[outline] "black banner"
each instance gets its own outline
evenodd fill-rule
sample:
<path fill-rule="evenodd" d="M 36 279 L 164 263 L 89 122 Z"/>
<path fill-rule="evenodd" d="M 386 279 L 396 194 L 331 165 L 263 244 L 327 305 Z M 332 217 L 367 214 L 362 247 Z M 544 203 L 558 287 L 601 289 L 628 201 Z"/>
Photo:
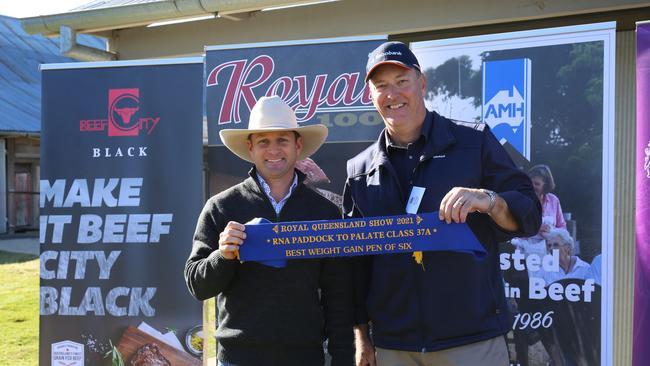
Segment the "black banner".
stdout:
<path fill-rule="evenodd" d="M 180 59 L 148 64 L 110 63 L 111 67 L 99 64 L 46 65 L 42 73 L 42 119 L 40 203 L 41 280 L 40 297 L 40 365 L 103 365 L 120 353 L 126 365 L 145 344 L 156 344 L 143 350 L 155 353 L 155 348 L 173 364 L 200 364 L 200 360 L 190 355 L 185 333 L 202 322 L 201 304 L 188 294 L 182 273 L 197 215 L 202 205 L 202 80 L 203 66 L 200 59 Z"/>

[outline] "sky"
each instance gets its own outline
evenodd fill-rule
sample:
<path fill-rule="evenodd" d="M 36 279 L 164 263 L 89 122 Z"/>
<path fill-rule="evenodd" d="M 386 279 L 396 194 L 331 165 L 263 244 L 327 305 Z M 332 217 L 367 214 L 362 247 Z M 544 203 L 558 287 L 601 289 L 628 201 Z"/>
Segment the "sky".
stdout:
<path fill-rule="evenodd" d="M 52 14 L 61 13 L 84 4 L 91 2 L 93 0 L 0 0 L 0 15 L 4 15 L 17 18 L 29 17 Z"/>

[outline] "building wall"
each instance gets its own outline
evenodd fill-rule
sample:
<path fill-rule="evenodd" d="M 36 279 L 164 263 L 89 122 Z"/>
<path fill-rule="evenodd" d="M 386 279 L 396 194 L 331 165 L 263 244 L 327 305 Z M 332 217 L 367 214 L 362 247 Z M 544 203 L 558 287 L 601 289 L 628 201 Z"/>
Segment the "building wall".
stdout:
<path fill-rule="evenodd" d="M 615 169 L 614 256 L 614 296 L 613 353 L 614 365 L 632 365 L 632 326 L 634 297 L 635 239 L 635 155 L 636 133 L 636 97 L 635 74 L 636 40 L 634 31 L 617 32 L 616 47 L 616 55 L 615 118 L 616 122 L 615 153 Z"/>
<path fill-rule="evenodd" d="M 221 18 L 156 27 L 141 27 L 127 28 L 106 33 L 110 38 L 110 50 L 117 52 L 120 59 L 131 59 L 201 55 L 204 45 L 215 45 L 374 35 L 389 35 L 393 37 L 424 32 L 440 37 L 449 37 L 456 32 L 468 35 L 467 31 L 476 30 L 485 33 L 493 33 L 505 25 L 510 25 L 509 31 L 520 30 L 531 25 L 538 28 L 552 26 L 616 20 L 625 28 L 633 27 L 633 19 L 645 16 L 650 19 L 650 2 L 626 0 L 601 0 L 579 1 L 550 0 L 542 1 L 479 0 L 447 1 L 413 0 L 398 2 L 390 0 L 355 0 L 329 3 L 272 11 L 241 14 L 239 21 Z"/>

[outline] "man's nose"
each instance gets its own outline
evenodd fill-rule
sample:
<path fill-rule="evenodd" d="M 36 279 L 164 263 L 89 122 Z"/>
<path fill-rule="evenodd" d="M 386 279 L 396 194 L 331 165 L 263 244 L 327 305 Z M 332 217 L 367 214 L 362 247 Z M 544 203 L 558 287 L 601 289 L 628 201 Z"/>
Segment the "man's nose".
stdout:
<path fill-rule="evenodd" d="M 280 151 L 280 144 L 276 142 L 271 142 L 269 146 L 268 151 L 271 153 L 276 153 Z"/>
<path fill-rule="evenodd" d="M 396 86 L 391 84 L 385 88 L 385 92 L 386 98 L 392 100 L 397 98 L 399 93 L 399 87 Z"/>

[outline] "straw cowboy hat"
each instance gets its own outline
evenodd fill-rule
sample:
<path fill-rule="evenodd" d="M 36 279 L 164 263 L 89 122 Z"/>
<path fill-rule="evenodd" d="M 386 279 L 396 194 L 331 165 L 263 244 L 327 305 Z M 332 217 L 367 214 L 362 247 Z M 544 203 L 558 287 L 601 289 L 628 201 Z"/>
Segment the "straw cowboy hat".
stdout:
<path fill-rule="evenodd" d="M 306 158 L 315 153 L 324 142 L 328 134 L 327 126 L 320 124 L 305 126 L 299 126 L 294 112 L 279 96 L 261 97 L 251 111 L 249 120 L 248 129 L 224 129 L 219 132 L 221 140 L 227 148 L 242 159 L 251 162 L 247 141 L 250 134 L 257 133 L 288 131 L 296 131 L 303 137 L 303 147 L 298 159 L 301 160 Z"/>

